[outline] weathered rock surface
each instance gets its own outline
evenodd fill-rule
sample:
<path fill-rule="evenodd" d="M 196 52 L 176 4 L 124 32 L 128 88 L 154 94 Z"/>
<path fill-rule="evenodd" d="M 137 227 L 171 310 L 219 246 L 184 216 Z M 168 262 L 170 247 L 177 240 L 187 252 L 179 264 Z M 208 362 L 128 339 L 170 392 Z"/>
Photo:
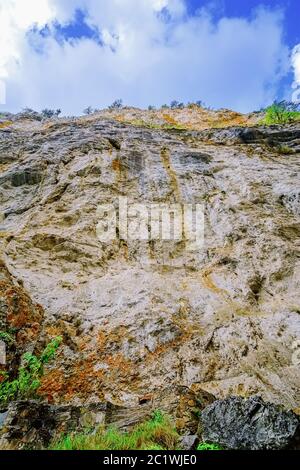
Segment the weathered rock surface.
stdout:
<path fill-rule="evenodd" d="M 197 409 L 197 414 L 216 399 L 205 393 L 196 396 L 184 387 L 174 387 L 161 390 L 158 397 L 145 396 L 140 399 L 140 403 L 133 407 L 119 406 L 109 402 L 100 402 L 77 405 L 52 405 L 44 402 L 32 400 L 13 402 L 0 414 L 0 449 L 10 449 L 47 448 L 52 441 L 72 431 L 80 432 L 89 429 L 96 429 L 100 426 L 115 427 L 124 431 L 129 430 L 135 425 L 150 418 L 155 410 L 159 409 L 173 417 L 181 431 L 185 433 L 181 442 L 181 447 L 186 450 L 194 448 L 199 440 L 196 434 L 192 435 L 187 433 L 197 431 L 199 416 L 190 412 Z"/>
<path fill-rule="evenodd" d="M 33 401 L 20 401 L 10 405 L 8 411 L 5 412 L 2 424 L 0 428 L 0 448 L 3 450 L 15 449 L 20 450 L 33 448 L 37 450 L 48 447 L 51 442 L 62 435 L 76 430 L 79 432 L 85 430 L 89 427 L 100 426 L 105 423 L 106 408 L 105 404 L 90 405 L 86 407 L 80 406 L 65 405 L 55 406 Z"/>
<path fill-rule="evenodd" d="M 215 443 L 228 449 L 253 450 L 277 450 L 289 448 L 299 448 L 300 442 L 300 424 L 299 417 L 293 413 L 284 411 L 277 406 L 265 403 L 258 397 L 253 397 L 247 400 L 237 397 L 234 397 L 223 400 L 216 401 L 211 405 L 204 409 L 201 414 L 201 423 L 203 432 L 202 436 L 204 441 Z"/>
<path fill-rule="evenodd" d="M 19 120 L 0 131 L 0 210 L 3 216 L 0 228 L 0 249 L 4 267 L 14 285 L 18 284 L 32 304 L 42 306 L 33 347 L 39 350 L 54 336 L 62 335 L 64 340 L 56 361 L 47 368 L 40 392 L 50 403 L 78 405 L 101 402 L 109 402 L 122 407 L 135 407 L 150 396 L 160 408 L 162 390 L 185 386 L 193 395 L 205 391 L 221 399 L 232 395 L 251 396 L 259 393 L 265 401 L 280 404 L 289 409 L 300 410 L 300 375 L 297 345 L 300 338 L 299 269 L 299 193 L 299 126 L 284 128 L 237 128 L 202 131 L 166 130 L 134 126 L 99 115 L 80 119 L 64 119 L 44 122 Z M 118 196 L 127 196 L 129 202 L 196 203 L 205 204 L 205 247 L 196 253 L 187 251 L 184 241 L 123 241 L 117 239 L 108 244 L 101 243 L 96 236 L 97 208 L 102 203 L 118 203 Z M 284 155 L 279 152 L 279 144 L 292 148 L 294 153 Z"/>

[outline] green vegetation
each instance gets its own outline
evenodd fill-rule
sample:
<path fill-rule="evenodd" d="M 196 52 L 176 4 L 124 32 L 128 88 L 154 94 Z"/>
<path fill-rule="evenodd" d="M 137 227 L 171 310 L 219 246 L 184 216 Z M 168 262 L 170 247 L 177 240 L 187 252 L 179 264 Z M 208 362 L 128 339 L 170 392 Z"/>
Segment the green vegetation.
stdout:
<path fill-rule="evenodd" d="M 61 440 L 55 442 L 50 446 L 52 450 L 172 450 L 176 449 L 179 436 L 169 417 L 159 411 L 155 411 L 151 419 L 134 427 L 131 432 L 121 432 L 114 428 L 106 430 L 103 427 L 99 428 L 95 434 L 84 433 L 80 434 L 75 433 L 64 436 Z"/>
<path fill-rule="evenodd" d="M 108 107 L 109 110 L 116 110 L 121 109 L 125 106 L 123 106 L 123 101 L 122 99 L 118 99 L 116 100 L 109 106 Z"/>
<path fill-rule="evenodd" d="M 209 451 L 224 450 L 223 448 L 216 444 L 211 444 L 203 442 L 198 445 L 197 450 L 202 451 Z"/>
<path fill-rule="evenodd" d="M 283 101 L 281 102 L 274 102 L 274 104 L 266 109 L 266 115 L 263 123 L 268 125 L 279 124 L 288 124 L 300 120 L 300 116 L 299 105 L 295 103 Z"/>
<path fill-rule="evenodd" d="M 278 147 L 278 153 L 279 153 L 283 155 L 290 155 L 295 153 L 295 150 L 287 146 L 283 145 Z"/>
<path fill-rule="evenodd" d="M 10 400 L 28 398 L 36 395 L 37 390 L 41 384 L 40 380 L 44 373 L 44 365 L 48 364 L 54 357 L 62 341 L 62 337 L 57 337 L 48 344 L 41 355 L 38 357 L 30 353 L 25 353 L 22 357 L 21 365 L 18 371 L 18 377 L 14 380 L 10 381 L 6 372 L 0 372 L 4 380 L 0 384 L 0 405 L 7 404 Z"/>
<path fill-rule="evenodd" d="M 11 334 L 7 332 L 0 331 L 0 340 L 4 342 L 8 345 L 9 345 L 13 344 L 14 340 Z"/>

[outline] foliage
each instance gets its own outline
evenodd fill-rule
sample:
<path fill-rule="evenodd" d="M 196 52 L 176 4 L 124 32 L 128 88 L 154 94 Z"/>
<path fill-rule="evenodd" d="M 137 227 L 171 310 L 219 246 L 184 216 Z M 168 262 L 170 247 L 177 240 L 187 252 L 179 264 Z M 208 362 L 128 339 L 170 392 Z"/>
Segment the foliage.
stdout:
<path fill-rule="evenodd" d="M 22 357 L 22 362 L 18 372 L 18 377 L 14 380 L 10 381 L 7 373 L 1 373 L 4 378 L 3 382 L 0 385 L 0 404 L 5 404 L 14 399 L 27 398 L 35 395 L 40 385 L 40 380 L 44 373 L 44 365 L 48 364 L 54 357 L 62 341 L 62 337 L 57 337 L 50 342 L 39 357 L 36 356 L 30 353 L 25 353 Z"/>
<path fill-rule="evenodd" d="M 173 100 L 170 105 L 170 108 L 173 109 L 183 109 L 184 107 L 184 103 L 176 101 L 177 100 Z"/>
<path fill-rule="evenodd" d="M 122 99 L 117 99 L 119 100 L 116 100 L 107 108 L 111 110 L 122 109 L 123 107 L 123 103 Z"/>
<path fill-rule="evenodd" d="M 212 451 L 223 450 L 223 448 L 217 444 L 212 444 L 204 442 L 198 445 L 197 450 L 202 451 Z"/>
<path fill-rule="evenodd" d="M 7 345 L 11 345 L 12 344 L 14 340 L 12 336 L 12 335 L 7 332 L 4 332 L 0 331 L 0 340 L 4 341 Z"/>
<path fill-rule="evenodd" d="M 114 428 L 106 430 L 103 427 L 99 428 L 95 434 L 89 434 L 85 433 L 79 434 L 74 433 L 65 436 L 60 440 L 51 445 L 52 450 L 172 450 L 176 449 L 177 442 L 179 437 L 169 417 L 159 411 L 155 411 L 152 416 L 151 419 L 134 427 L 131 432 L 121 432 Z"/>
<path fill-rule="evenodd" d="M 45 108 L 45 109 L 41 111 L 41 113 L 44 118 L 48 118 L 50 119 L 54 117 L 58 117 L 61 113 L 61 109 L 53 110 Z"/>
<path fill-rule="evenodd" d="M 86 115 L 91 115 L 94 111 L 92 107 L 90 106 L 89 106 L 83 110 L 83 113 Z"/>
<path fill-rule="evenodd" d="M 266 109 L 266 114 L 265 118 L 264 123 L 268 125 L 279 124 L 288 124 L 300 119 L 299 104 L 291 102 L 284 101 L 278 102 L 275 101 L 271 106 Z"/>

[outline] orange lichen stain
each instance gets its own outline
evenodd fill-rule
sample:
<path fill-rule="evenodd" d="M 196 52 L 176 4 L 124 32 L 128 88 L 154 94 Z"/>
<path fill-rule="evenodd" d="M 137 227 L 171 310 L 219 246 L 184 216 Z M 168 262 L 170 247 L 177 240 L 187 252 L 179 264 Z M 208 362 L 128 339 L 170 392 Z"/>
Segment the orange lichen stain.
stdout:
<path fill-rule="evenodd" d="M 213 266 L 202 270 L 201 275 L 202 281 L 204 286 L 208 289 L 224 298 L 228 299 L 230 297 L 229 296 L 228 292 L 224 289 L 218 287 L 215 283 L 212 277 Z"/>
<path fill-rule="evenodd" d="M 0 295 L 5 298 L 8 309 L 7 320 L 11 327 L 20 329 L 21 328 L 31 329 L 33 331 L 28 332 L 29 336 L 37 336 L 39 330 L 39 326 L 43 317 L 43 310 L 41 306 L 37 304 L 33 304 L 28 296 L 23 289 L 12 285 L 8 280 L 0 281 Z M 31 327 L 34 323 L 34 328 Z"/>
<path fill-rule="evenodd" d="M 99 393 L 102 387 L 104 374 L 102 370 L 95 370 L 95 364 L 97 358 L 95 354 L 92 354 L 86 358 L 73 363 L 67 371 L 55 370 L 45 374 L 42 380 L 41 386 L 38 391 L 41 396 L 51 397 L 55 401 L 61 398 L 65 401 L 71 400 L 74 396 L 79 397 L 85 397 L 93 393 Z"/>
<path fill-rule="evenodd" d="M 49 372 L 45 374 L 41 380 L 41 385 L 38 390 L 38 395 L 46 398 L 51 403 L 53 402 L 55 397 L 63 392 L 65 384 L 65 379 L 63 371 L 57 369 Z"/>
<path fill-rule="evenodd" d="M 129 360 L 124 357 L 121 353 L 117 353 L 106 358 L 105 361 L 106 363 L 109 367 L 109 372 L 110 378 L 114 377 L 121 381 L 125 379 L 126 380 L 128 379 L 128 375 L 129 377 L 133 372 L 134 371 L 133 366 L 134 364 Z"/>
<path fill-rule="evenodd" d="M 173 117 L 168 114 L 163 114 L 163 119 L 169 124 L 176 126 L 178 125 L 178 123 Z"/>
<path fill-rule="evenodd" d="M 1 123 L 0 124 L 0 129 L 8 127 L 14 123 L 11 121 L 5 121 Z"/>
<path fill-rule="evenodd" d="M 61 328 L 57 326 L 51 325 L 52 326 L 48 326 L 45 328 L 45 332 L 48 336 L 53 337 L 62 336 L 62 332 Z"/>
<path fill-rule="evenodd" d="M 178 182 L 176 173 L 172 167 L 170 153 L 168 149 L 164 147 L 161 151 L 161 159 L 166 172 L 169 178 L 170 182 L 170 186 L 173 191 L 175 196 L 178 201 L 179 202 L 181 198 L 180 190 Z"/>
<path fill-rule="evenodd" d="M 114 161 L 113 159 L 112 166 L 113 170 L 117 172 L 121 172 L 122 167 L 121 163 L 119 159 L 115 159 Z"/>

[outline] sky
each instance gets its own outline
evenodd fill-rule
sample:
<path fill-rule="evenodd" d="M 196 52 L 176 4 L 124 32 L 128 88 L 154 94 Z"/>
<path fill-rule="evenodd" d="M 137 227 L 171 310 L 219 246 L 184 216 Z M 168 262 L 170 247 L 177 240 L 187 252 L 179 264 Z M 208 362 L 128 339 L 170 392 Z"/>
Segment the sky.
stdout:
<path fill-rule="evenodd" d="M 88 106 L 104 108 L 120 97 L 126 105 L 145 108 L 149 105 L 158 106 L 176 100 L 183 102 L 202 101 L 213 108 L 228 108 L 245 113 L 267 106 L 276 99 L 294 99 L 300 87 L 300 0 L 6 0 L 0 0 L 0 93 L 5 88 L 7 101 L 0 105 L 0 111 L 17 112 L 26 107 L 38 110 L 45 108 L 62 108 L 63 114 L 78 115 Z"/>

